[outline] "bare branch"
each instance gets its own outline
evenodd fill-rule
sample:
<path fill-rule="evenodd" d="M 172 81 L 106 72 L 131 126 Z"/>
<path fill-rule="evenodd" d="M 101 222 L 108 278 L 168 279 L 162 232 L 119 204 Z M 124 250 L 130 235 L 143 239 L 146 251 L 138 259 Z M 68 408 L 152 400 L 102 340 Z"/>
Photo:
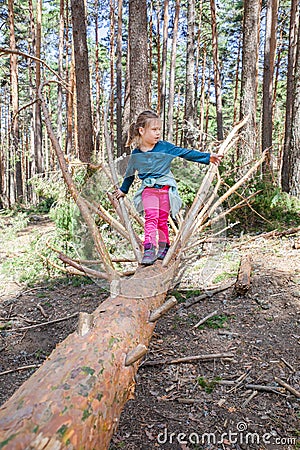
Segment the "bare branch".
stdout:
<path fill-rule="evenodd" d="M 72 197 L 76 203 L 83 217 L 94 240 L 95 246 L 104 265 L 106 271 L 109 275 L 110 279 L 118 278 L 118 273 L 114 270 L 112 262 L 100 232 L 96 225 L 94 220 L 90 213 L 87 203 L 79 194 L 72 178 L 69 172 L 65 158 L 59 142 L 53 130 L 48 110 L 42 92 L 43 85 L 41 85 L 39 95 L 44 115 L 47 131 L 57 156 L 64 180 Z"/>
<path fill-rule="evenodd" d="M 100 272 L 89 268 L 72 260 L 72 259 L 62 253 L 60 253 L 58 257 L 63 262 L 71 266 L 80 271 L 84 274 L 88 276 L 95 277 L 93 278 L 107 279 L 109 278 L 108 274 L 104 272 Z"/>
<path fill-rule="evenodd" d="M 33 60 L 38 62 L 45 66 L 50 72 L 56 76 L 61 83 L 63 85 L 68 88 L 68 86 L 65 82 L 55 70 L 54 70 L 44 61 L 34 56 L 17 50 L 12 50 L 14 49 L 0 47 L 0 55 L 1 53 L 8 54 L 14 54 Z"/>

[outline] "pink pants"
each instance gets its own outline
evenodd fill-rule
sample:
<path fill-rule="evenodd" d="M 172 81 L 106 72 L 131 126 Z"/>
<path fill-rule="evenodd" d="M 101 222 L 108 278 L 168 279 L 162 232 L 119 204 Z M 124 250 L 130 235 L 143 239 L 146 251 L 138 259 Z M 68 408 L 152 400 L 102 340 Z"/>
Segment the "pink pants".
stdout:
<path fill-rule="evenodd" d="M 145 188 L 142 193 L 142 200 L 145 213 L 144 241 L 144 245 L 150 243 L 157 247 L 157 233 L 158 235 L 158 242 L 162 242 L 170 244 L 168 228 L 168 218 L 170 210 L 169 194 L 167 189 Z"/>

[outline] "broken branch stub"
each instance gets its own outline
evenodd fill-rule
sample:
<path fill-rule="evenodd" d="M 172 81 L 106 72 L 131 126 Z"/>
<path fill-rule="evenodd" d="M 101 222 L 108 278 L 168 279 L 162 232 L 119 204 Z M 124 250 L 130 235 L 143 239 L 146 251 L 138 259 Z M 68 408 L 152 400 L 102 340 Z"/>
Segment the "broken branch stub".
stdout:
<path fill-rule="evenodd" d="M 241 258 L 240 266 L 239 267 L 237 279 L 235 285 L 235 292 L 240 295 L 244 295 L 249 291 L 251 284 L 251 276 L 252 264 L 252 260 L 250 255 L 246 255 Z"/>
<path fill-rule="evenodd" d="M 137 347 L 130 351 L 127 355 L 125 361 L 125 366 L 129 366 L 133 364 L 137 361 L 141 359 L 147 352 L 147 350 L 148 350 L 146 346 L 142 344 L 138 344 Z"/>
<path fill-rule="evenodd" d="M 177 299 L 173 296 L 172 296 L 164 303 L 158 308 L 155 311 L 151 312 L 149 319 L 149 322 L 154 322 L 156 321 L 172 308 L 177 304 Z"/>

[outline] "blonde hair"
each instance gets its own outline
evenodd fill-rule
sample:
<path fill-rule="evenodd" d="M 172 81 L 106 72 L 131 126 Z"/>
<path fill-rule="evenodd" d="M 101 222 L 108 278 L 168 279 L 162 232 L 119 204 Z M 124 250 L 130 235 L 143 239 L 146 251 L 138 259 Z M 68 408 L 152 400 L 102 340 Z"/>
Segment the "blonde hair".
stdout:
<path fill-rule="evenodd" d="M 139 128 L 146 128 L 150 125 L 150 121 L 155 120 L 160 120 L 160 119 L 159 115 L 155 112 L 150 110 L 146 110 L 141 113 L 140 113 L 135 122 L 132 123 L 129 128 L 128 133 L 126 145 L 126 147 L 132 146 L 130 145 L 135 144 L 139 145 L 139 139 L 140 137 Z"/>

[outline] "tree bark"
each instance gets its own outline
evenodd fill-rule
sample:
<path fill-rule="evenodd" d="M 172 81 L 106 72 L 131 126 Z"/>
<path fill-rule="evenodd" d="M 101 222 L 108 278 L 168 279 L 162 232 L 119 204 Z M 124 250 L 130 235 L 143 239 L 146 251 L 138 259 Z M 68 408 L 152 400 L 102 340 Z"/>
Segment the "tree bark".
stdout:
<path fill-rule="evenodd" d="M 115 75 L 114 77 L 115 67 L 115 0 L 110 0 L 110 138 L 113 146 L 114 140 L 114 87 L 114 83 Z"/>
<path fill-rule="evenodd" d="M 147 4 L 146 0 L 129 0 L 129 26 L 130 66 L 130 121 L 133 121 L 139 113 L 150 107 L 149 102 L 149 84 L 148 61 L 147 22 Z"/>
<path fill-rule="evenodd" d="M 207 60 L 207 51 L 206 44 L 204 44 L 203 49 L 202 73 L 202 76 L 200 92 L 200 107 L 199 128 L 200 132 L 199 137 L 199 143 L 200 147 L 203 147 L 206 139 L 206 135 L 204 135 L 205 109 L 205 77 L 206 68 Z"/>
<path fill-rule="evenodd" d="M 290 153 L 290 167 L 289 190 L 290 194 L 300 198 L 300 26 L 298 26 L 298 32 L 297 51 L 295 72 L 294 83 L 294 91 L 292 115 L 291 128 Z M 298 24 L 299 22 L 299 13 L 298 15 Z"/>
<path fill-rule="evenodd" d="M 116 51 L 117 55 L 116 60 L 116 117 L 117 139 L 117 156 L 120 156 L 124 150 L 122 142 L 122 14 L 123 2 L 122 0 L 118 0 L 118 19 L 117 42 L 117 47 Z"/>
<path fill-rule="evenodd" d="M 271 160 L 270 155 L 272 146 L 273 118 L 273 87 L 276 43 L 277 16 L 278 6 L 278 0 L 268 0 L 267 5 L 266 27 L 266 31 L 264 55 L 264 66 L 263 89 L 262 127 L 262 151 L 269 149 L 267 160 L 263 167 L 265 171 L 270 168 Z"/>
<path fill-rule="evenodd" d="M 245 165 L 249 164 L 258 153 L 257 138 L 256 113 L 257 109 L 257 90 L 258 58 L 259 36 L 260 13 L 261 7 L 261 0 L 245 0 L 244 5 L 243 43 L 242 69 L 241 92 L 240 119 L 246 116 L 250 117 L 243 131 L 244 144 L 238 147 L 238 163 L 241 167 L 240 172 L 240 176 L 246 170 Z"/>
<path fill-rule="evenodd" d="M 39 102 L 34 103 L 34 141 L 35 163 L 35 167 L 36 173 L 43 173 L 44 167 L 43 161 L 42 146 L 42 127 L 41 108 Z M 42 22 L 42 0 L 38 0 L 36 3 L 36 40 L 35 55 L 39 60 L 41 57 L 41 44 Z M 36 79 L 35 92 L 37 98 L 41 82 L 41 65 L 40 61 L 36 60 L 35 65 L 35 75 Z"/>
<path fill-rule="evenodd" d="M 87 163 L 91 162 L 93 147 L 93 131 L 92 120 L 90 80 L 89 71 L 87 41 L 85 4 L 84 0 L 71 0 L 72 20 L 72 24 L 75 64 L 76 86 L 77 112 L 81 112 L 77 116 L 78 140 L 79 154 L 80 160 Z"/>
<path fill-rule="evenodd" d="M 286 100 L 285 132 L 282 167 L 281 174 L 281 182 L 282 190 L 289 193 L 290 187 L 290 182 L 291 176 L 290 172 L 291 168 L 290 153 L 291 125 L 292 119 L 293 95 L 295 67 L 297 43 L 298 24 L 297 19 L 299 11 L 298 0 L 291 0 L 290 24 L 289 35 L 288 60 L 287 77 Z"/>
<path fill-rule="evenodd" d="M 190 125 L 194 125 L 194 114 L 195 92 L 194 78 L 195 70 L 195 48 L 194 44 L 195 32 L 195 0 L 191 0 L 188 2 L 187 19 L 188 25 L 187 38 L 187 55 L 186 66 L 187 64 L 186 73 L 186 88 L 185 111 L 185 128 L 186 128 L 184 140 L 184 144 L 186 147 L 191 139 L 192 141 L 192 133 L 189 133 Z"/>
<path fill-rule="evenodd" d="M 219 141 L 223 141 L 223 128 L 222 107 L 222 103 L 221 84 L 219 64 L 218 47 L 218 35 L 217 30 L 216 9 L 216 5 L 215 0 L 210 0 L 211 13 L 212 37 L 213 54 L 214 72 L 214 81 L 216 105 L 217 127 L 217 136 Z"/>
<path fill-rule="evenodd" d="M 58 72 L 60 77 L 63 78 L 63 67 L 64 45 L 64 32 L 65 28 L 64 11 L 64 6 L 65 0 L 60 0 L 59 31 L 59 44 L 58 67 Z M 57 134 L 60 145 L 62 145 L 63 119 L 63 96 L 62 85 L 58 83 L 57 107 Z"/>
<path fill-rule="evenodd" d="M 163 127 L 162 128 L 162 138 L 165 139 L 166 113 L 166 94 L 167 72 L 167 61 L 168 33 L 169 11 L 168 12 L 169 4 L 169 0 L 164 0 L 164 14 L 163 37 L 162 61 L 162 73 L 160 89 L 161 91 L 161 115 Z"/>
<path fill-rule="evenodd" d="M 148 348 L 155 324 L 149 320 L 151 313 L 163 303 L 168 287 L 176 269 L 176 264 L 163 271 L 159 262 L 152 267 L 139 269 L 132 279 L 120 283 L 117 287 L 118 294 L 109 298 L 97 308 L 93 315 L 93 328 L 83 333 L 73 333 L 55 349 L 47 360 L 0 409 L 0 441 L 4 450 L 39 449 L 68 449 L 103 450 L 108 448 L 110 440 L 118 424 L 118 420 L 125 403 L 134 395 L 135 377 L 140 360 L 125 366 L 126 356 L 139 345 Z M 137 293 L 136 297 L 132 297 L 133 292 Z"/>
<path fill-rule="evenodd" d="M 160 114 L 161 110 L 161 92 L 160 88 L 161 84 L 161 52 L 160 31 L 160 16 L 161 18 L 160 9 L 160 2 L 156 1 L 154 5 L 154 10 L 156 11 L 157 21 L 156 41 L 157 53 L 157 113 Z M 152 0 L 152 5 L 154 1 L 155 0 Z"/>
<path fill-rule="evenodd" d="M 173 112 L 174 108 L 175 88 L 175 80 L 176 58 L 177 41 L 178 31 L 178 27 L 180 7 L 180 0 L 176 0 L 175 13 L 173 29 L 172 47 L 171 56 L 170 73 L 169 92 L 168 115 L 167 129 L 168 129 L 167 137 L 168 141 L 173 141 Z"/>
<path fill-rule="evenodd" d="M 19 101 L 19 92 L 18 73 L 17 54 L 11 54 L 10 59 L 11 92 L 11 108 L 12 116 L 11 139 L 11 143 L 12 161 L 14 161 L 15 170 L 15 185 L 11 191 L 15 191 L 14 199 L 18 201 L 23 201 L 23 187 L 22 168 L 21 161 L 22 153 L 19 148 L 20 144 L 19 139 L 19 121 L 18 117 Z M 14 4 L 13 0 L 9 0 L 8 3 L 9 18 L 10 32 L 10 46 L 12 50 L 16 49 L 14 18 Z"/>
<path fill-rule="evenodd" d="M 70 155 L 72 151 L 73 129 L 73 95 L 75 87 L 74 84 L 74 78 L 72 75 L 73 69 L 72 71 L 73 63 L 73 57 L 69 58 L 69 51 L 70 47 L 69 36 L 69 9 L 68 0 L 66 0 L 66 16 L 65 20 L 66 24 L 66 34 L 65 38 L 66 46 L 66 58 L 65 67 L 66 65 L 65 74 L 66 82 L 70 86 L 66 93 L 66 125 L 65 148 L 65 154 Z"/>

